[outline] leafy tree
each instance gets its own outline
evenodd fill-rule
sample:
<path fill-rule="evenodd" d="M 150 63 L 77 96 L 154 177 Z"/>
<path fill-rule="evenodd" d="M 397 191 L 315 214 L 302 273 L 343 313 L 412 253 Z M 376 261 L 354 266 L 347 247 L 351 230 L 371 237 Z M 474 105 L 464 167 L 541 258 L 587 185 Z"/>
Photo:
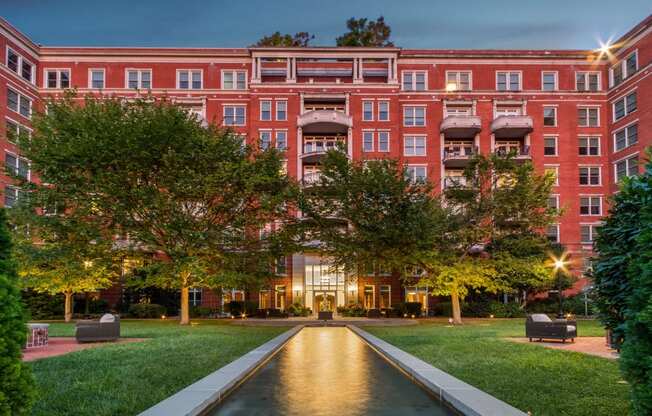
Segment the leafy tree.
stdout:
<path fill-rule="evenodd" d="M 34 383 L 30 369 L 21 360 L 21 350 L 26 340 L 27 330 L 22 309 L 15 265 L 11 255 L 11 242 L 7 228 L 4 208 L 0 210 L 0 415 L 28 415 L 35 396 Z"/>
<path fill-rule="evenodd" d="M 260 153 L 242 144 L 241 138 L 228 131 L 213 126 L 203 127 L 197 118 L 166 100 L 143 99 L 134 101 L 88 98 L 81 104 L 70 95 L 61 100 L 49 102 L 47 114 L 40 114 L 35 121 L 36 132 L 23 151 L 41 177 L 62 200 L 73 200 L 75 215 L 86 218 L 120 236 L 120 242 L 135 255 L 146 256 L 149 260 L 148 284 L 181 290 L 181 324 L 189 323 L 189 288 L 197 286 L 215 287 L 226 282 L 237 282 L 242 275 L 263 275 L 282 246 L 282 234 L 271 227 L 268 232 L 258 233 L 269 225 L 290 218 L 291 204 L 286 203 L 293 184 L 282 172 L 282 159 L 274 149 Z"/>
<path fill-rule="evenodd" d="M 369 20 L 366 18 L 357 19 L 353 17 L 347 20 L 346 24 L 349 31 L 336 39 L 337 46 L 370 47 L 391 47 L 395 45 L 389 40 L 391 33 L 391 27 L 385 23 L 383 15 L 376 20 Z"/>
<path fill-rule="evenodd" d="M 289 34 L 282 34 L 278 31 L 271 35 L 265 36 L 259 40 L 254 46 L 259 47 L 308 47 L 311 40 L 312 40 L 316 37 L 307 32 L 298 32 L 293 35 Z"/>
<path fill-rule="evenodd" d="M 558 214 L 546 206 L 554 178 L 536 174 L 531 163 L 520 164 L 510 155 L 478 155 L 471 160 L 464 173 L 464 181 L 457 185 L 448 187 L 444 191 L 445 202 L 451 209 L 447 233 L 452 243 L 445 246 L 434 247 L 431 256 L 424 261 L 424 268 L 428 271 L 424 281 L 434 288 L 436 294 L 451 296 L 454 323 L 461 323 L 460 299 L 464 298 L 470 289 L 482 288 L 489 292 L 506 291 L 518 286 L 529 287 L 519 274 L 527 267 L 531 267 L 528 277 L 538 283 L 553 277 L 544 267 L 545 251 L 550 247 L 541 232 Z"/>
<path fill-rule="evenodd" d="M 595 246 L 598 255 L 594 262 L 594 279 L 596 295 L 596 304 L 600 312 L 600 318 L 619 340 L 623 338 L 620 363 L 625 378 L 631 385 L 634 415 L 648 415 L 652 413 L 652 163 L 648 163 L 642 175 L 624 180 L 619 192 L 613 198 L 609 215 L 600 230 Z"/>

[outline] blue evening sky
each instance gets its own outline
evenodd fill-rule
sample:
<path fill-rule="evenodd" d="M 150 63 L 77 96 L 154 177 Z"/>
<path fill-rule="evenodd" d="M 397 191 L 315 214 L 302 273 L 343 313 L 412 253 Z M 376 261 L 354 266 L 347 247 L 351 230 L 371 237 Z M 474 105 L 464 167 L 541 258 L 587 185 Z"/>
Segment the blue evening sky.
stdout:
<path fill-rule="evenodd" d="M 392 38 L 397 46 L 409 48 L 596 48 L 599 40 L 618 37 L 652 12 L 651 0 L 375 0 L 124 0 L 0 0 L 0 15 L 38 43 L 51 46 L 118 46 L 243 47 L 251 44 L 264 35 L 277 31 L 293 33 L 305 30 L 316 35 L 314 45 L 333 45 L 336 37 L 345 31 L 345 20 L 351 16 L 375 18 L 381 14 L 392 27 Z"/>

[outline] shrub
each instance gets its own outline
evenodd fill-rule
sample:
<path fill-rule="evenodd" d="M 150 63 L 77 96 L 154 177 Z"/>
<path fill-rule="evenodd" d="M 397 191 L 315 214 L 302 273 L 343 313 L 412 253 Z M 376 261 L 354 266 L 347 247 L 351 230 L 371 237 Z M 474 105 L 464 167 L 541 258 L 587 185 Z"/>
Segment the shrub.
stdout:
<path fill-rule="evenodd" d="M 132 317 L 139 318 L 158 318 L 166 314 L 166 309 L 162 305 L 146 303 L 139 304 L 135 304 L 131 305 L 129 309 L 129 313 Z"/>
<path fill-rule="evenodd" d="M 527 313 L 534 313 L 557 314 L 559 310 L 558 297 L 549 297 L 542 299 L 538 299 L 530 302 L 526 307 Z M 584 295 L 576 295 L 578 296 L 567 297 L 563 299 L 563 307 L 564 313 L 570 313 L 574 315 L 585 315 L 585 310 Z M 589 315 L 594 314 L 594 306 L 589 302 Z"/>
<path fill-rule="evenodd" d="M 24 320 L 24 314 L 22 309 L 20 292 L 17 286 L 18 279 L 15 267 L 11 259 L 11 242 L 6 227 L 5 212 L 0 208 L 0 415 L 24 415 L 29 414 L 35 395 L 34 381 L 30 370 L 21 360 L 21 350 L 26 340 L 27 330 Z"/>
<path fill-rule="evenodd" d="M 21 295 L 25 310 L 29 319 L 37 320 L 60 319 L 64 316 L 64 298 L 62 294 L 52 295 L 46 293 L 42 293 L 31 290 L 22 290 Z"/>
<path fill-rule="evenodd" d="M 337 309 L 338 314 L 340 314 L 345 317 L 362 317 L 366 316 L 366 309 L 360 304 L 352 303 L 346 306 L 338 306 Z"/>
<path fill-rule="evenodd" d="M 405 302 L 401 303 L 393 304 L 393 308 L 400 317 L 402 317 L 406 314 L 409 316 L 421 316 L 422 310 L 422 303 L 418 302 Z"/>
<path fill-rule="evenodd" d="M 312 313 L 311 309 L 306 307 L 299 302 L 295 302 L 289 306 L 287 310 L 288 314 L 292 315 L 293 316 L 304 316 L 304 317 L 309 315 Z"/>
<path fill-rule="evenodd" d="M 198 317 L 201 318 L 206 318 L 210 316 L 213 312 L 213 309 L 209 307 L 203 306 L 194 306 L 190 308 L 190 316 L 194 318 Z"/>

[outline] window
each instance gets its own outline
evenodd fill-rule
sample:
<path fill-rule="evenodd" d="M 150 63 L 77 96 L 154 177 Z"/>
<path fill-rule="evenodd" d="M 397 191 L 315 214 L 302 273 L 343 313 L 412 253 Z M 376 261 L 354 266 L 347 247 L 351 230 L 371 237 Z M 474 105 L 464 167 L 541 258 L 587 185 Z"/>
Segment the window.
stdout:
<path fill-rule="evenodd" d="M 463 116 L 467 116 L 473 115 L 473 105 L 461 104 L 445 103 L 444 110 L 444 117 L 451 116 L 456 116 L 460 115 Z"/>
<path fill-rule="evenodd" d="M 276 120 L 279 121 L 286 121 L 287 119 L 287 101 L 276 101 Z"/>
<path fill-rule="evenodd" d="M 14 154 L 6 152 L 5 155 L 5 167 L 11 171 L 15 175 L 28 180 L 30 179 L 30 164 L 28 160 L 24 158 L 19 157 Z"/>
<path fill-rule="evenodd" d="M 406 176 L 410 181 L 414 183 L 419 182 L 425 182 L 427 177 L 426 174 L 426 166 L 418 166 L 408 165 L 406 168 Z"/>
<path fill-rule="evenodd" d="M 286 286 L 282 285 L 277 285 L 275 289 L 275 308 L 281 310 L 285 310 L 286 301 Z M 282 259 L 285 260 L 285 258 Z M 285 272 L 282 273 L 285 274 Z"/>
<path fill-rule="evenodd" d="M 151 84 L 152 73 L 151 70 L 127 70 L 127 88 L 134 89 L 150 89 L 152 85 Z"/>
<path fill-rule="evenodd" d="M 517 91 L 521 90 L 521 72 L 496 72 L 496 89 L 499 91 Z"/>
<path fill-rule="evenodd" d="M 635 74 L 638 69 L 637 51 L 633 53 L 623 60 L 619 62 L 611 68 L 611 86 L 617 86 L 626 79 L 631 76 Z"/>
<path fill-rule="evenodd" d="M 576 72 L 576 91 L 600 91 L 600 86 L 599 82 L 600 78 L 600 74 L 595 72 Z"/>
<path fill-rule="evenodd" d="M 263 121 L 270 121 L 272 118 L 272 101 L 270 100 L 262 100 L 260 103 L 260 120 Z"/>
<path fill-rule="evenodd" d="M 31 118 L 32 106 L 32 101 L 25 96 L 9 88 L 7 90 L 7 108 L 13 111 L 18 113 L 27 118 Z"/>
<path fill-rule="evenodd" d="M 363 151 L 366 152 L 372 152 L 374 147 L 373 144 L 373 132 L 369 131 L 364 131 L 363 134 Z"/>
<path fill-rule="evenodd" d="M 579 156 L 596 156 L 600 155 L 600 137 L 579 137 Z"/>
<path fill-rule="evenodd" d="M 89 72 L 89 88 L 97 89 L 101 89 L 105 88 L 105 73 L 104 69 L 91 69 Z"/>
<path fill-rule="evenodd" d="M 379 132 L 378 133 L 378 151 L 381 152 L 389 152 L 389 132 L 387 131 L 381 131 Z"/>
<path fill-rule="evenodd" d="M 597 236 L 599 225 L 597 224 L 580 224 L 580 239 L 581 243 L 592 243 Z"/>
<path fill-rule="evenodd" d="M 426 156 L 426 146 L 425 144 L 426 140 L 426 136 L 404 136 L 404 156 Z"/>
<path fill-rule="evenodd" d="M 389 102 L 385 101 L 379 101 L 378 104 L 378 121 L 389 121 Z"/>
<path fill-rule="evenodd" d="M 420 107 L 410 106 L 406 106 L 403 111 L 404 121 L 404 126 L 425 126 L 425 107 L 419 106 Z"/>
<path fill-rule="evenodd" d="M 635 155 L 622 160 L 615 163 L 615 178 L 616 182 L 618 182 L 625 177 L 634 176 L 638 174 L 638 155 Z"/>
<path fill-rule="evenodd" d="M 549 225 L 546 229 L 546 235 L 550 242 L 559 242 L 559 224 L 552 224 L 554 225 Z"/>
<path fill-rule="evenodd" d="M 579 107 L 578 110 L 578 125 L 581 127 L 599 127 L 599 109 L 594 107 Z"/>
<path fill-rule="evenodd" d="M 471 71 L 446 71 L 446 91 L 471 91 Z"/>
<path fill-rule="evenodd" d="M 580 199 L 580 215 L 601 215 L 602 198 L 598 196 L 581 196 Z"/>
<path fill-rule="evenodd" d="M 633 112 L 637 109 L 637 99 L 636 92 L 633 92 L 613 103 L 613 113 L 614 121 L 619 120 Z"/>
<path fill-rule="evenodd" d="M 287 264 L 286 257 L 282 256 L 276 259 L 275 264 L 275 273 L 278 275 L 283 275 L 287 273 Z"/>
<path fill-rule="evenodd" d="M 559 195 L 552 195 L 548 197 L 547 203 L 547 207 L 556 211 L 560 210 L 559 209 Z"/>
<path fill-rule="evenodd" d="M 550 175 L 554 180 L 554 185 L 557 186 L 559 185 L 559 167 L 557 166 L 544 166 L 544 171 L 546 175 Z"/>
<path fill-rule="evenodd" d="M 391 286 L 389 285 L 380 285 L 380 291 L 379 289 L 380 295 L 379 299 L 380 303 L 380 309 L 389 309 L 391 306 Z"/>
<path fill-rule="evenodd" d="M 271 131 L 261 131 L 260 134 L 260 148 L 263 150 L 270 148 L 271 144 Z"/>
<path fill-rule="evenodd" d="M 178 86 L 179 89 L 202 89 L 202 70 L 177 70 Z"/>
<path fill-rule="evenodd" d="M 523 114 L 523 107 L 520 105 L 514 106 L 516 105 L 506 105 L 498 104 L 495 108 L 495 117 L 504 116 L 519 116 Z"/>
<path fill-rule="evenodd" d="M 375 307 L 374 296 L 374 286 L 372 285 L 365 285 L 364 288 L 363 305 L 365 309 L 374 309 Z"/>
<path fill-rule="evenodd" d="M 46 72 L 45 88 L 58 89 L 64 89 L 70 87 L 70 70 L 52 70 L 48 69 Z"/>
<path fill-rule="evenodd" d="M 638 142 L 638 128 L 637 124 L 633 124 L 618 131 L 614 134 L 614 145 L 615 151 L 619 151 L 635 144 Z"/>
<path fill-rule="evenodd" d="M 545 106 L 543 108 L 543 122 L 544 126 L 553 127 L 557 125 L 557 107 Z"/>
<path fill-rule="evenodd" d="M 579 184 L 582 185 L 596 186 L 601 184 L 601 167 L 579 167 Z"/>
<path fill-rule="evenodd" d="M 558 89 L 557 84 L 557 72 L 542 72 L 542 90 L 545 91 L 554 91 Z"/>
<path fill-rule="evenodd" d="M 200 306 L 202 301 L 202 289 L 200 288 L 189 288 L 189 305 L 192 306 Z"/>
<path fill-rule="evenodd" d="M 373 102 L 369 101 L 363 101 L 363 121 L 373 121 Z"/>
<path fill-rule="evenodd" d="M 21 138 L 25 138 L 29 139 L 31 135 L 31 130 L 26 127 L 19 124 L 11 120 L 7 119 L 6 122 L 6 136 L 7 140 L 13 143 L 19 143 Z"/>
<path fill-rule="evenodd" d="M 244 90 L 247 88 L 246 81 L 246 71 L 222 71 L 222 89 L 231 90 Z"/>
<path fill-rule="evenodd" d="M 287 148 L 287 132 L 285 131 L 276 131 L 276 145 L 277 149 L 282 150 L 286 150 Z"/>
<path fill-rule="evenodd" d="M 557 137 L 544 137 L 544 155 L 547 156 L 557 156 Z"/>
<path fill-rule="evenodd" d="M 7 64 L 8 68 L 30 83 L 34 83 L 35 79 L 34 75 L 35 65 L 28 61 L 23 57 L 16 52 L 9 48 L 7 48 Z"/>
<path fill-rule="evenodd" d="M 241 126 L 245 125 L 245 106 L 224 106 L 224 124 L 227 126 Z"/>
<path fill-rule="evenodd" d="M 12 186 L 5 185 L 4 190 L 4 207 L 13 207 L 19 200 L 19 199 L 23 197 L 23 192 L 19 188 Z"/>
<path fill-rule="evenodd" d="M 425 71 L 415 71 L 409 72 L 405 71 L 402 73 L 403 77 L 403 91 L 426 91 L 426 75 Z"/>

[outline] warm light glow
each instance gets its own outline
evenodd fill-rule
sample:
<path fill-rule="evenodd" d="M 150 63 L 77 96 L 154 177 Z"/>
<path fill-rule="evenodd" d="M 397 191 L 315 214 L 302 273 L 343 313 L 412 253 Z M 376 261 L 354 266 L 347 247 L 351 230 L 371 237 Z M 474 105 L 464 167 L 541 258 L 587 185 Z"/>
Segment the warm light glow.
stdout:
<path fill-rule="evenodd" d="M 89 260 L 87 260 L 83 262 L 83 264 L 85 268 L 89 268 L 93 266 L 93 262 Z"/>
<path fill-rule="evenodd" d="M 492 314 L 490 314 L 490 318 L 494 318 L 494 315 Z"/>
<path fill-rule="evenodd" d="M 413 314 L 410 316 L 413 318 L 415 318 L 415 315 Z"/>
<path fill-rule="evenodd" d="M 566 272 L 566 267 L 569 263 L 569 261 L 567 261 L 568 254 L 569 253 L 565 252 L 559 257 L 554 256 L 556 255 L 551 254 L 550 256 L 550 260 L 549 265 L 554 268 L 555 273 L 556 272 L 560 270 L 564 272 Z"/>
<path fill-rule="evenodd" d="M 448 92 L 452 92 L 457 90 L 457 84 L 455 83 L 448 83 L 446 86 L 446 91 Z"/>
<path fill-rule="evenodd" d="M 166 319 L 166 315 L 161 315 L 161 319 L 164 320 Z"/>

